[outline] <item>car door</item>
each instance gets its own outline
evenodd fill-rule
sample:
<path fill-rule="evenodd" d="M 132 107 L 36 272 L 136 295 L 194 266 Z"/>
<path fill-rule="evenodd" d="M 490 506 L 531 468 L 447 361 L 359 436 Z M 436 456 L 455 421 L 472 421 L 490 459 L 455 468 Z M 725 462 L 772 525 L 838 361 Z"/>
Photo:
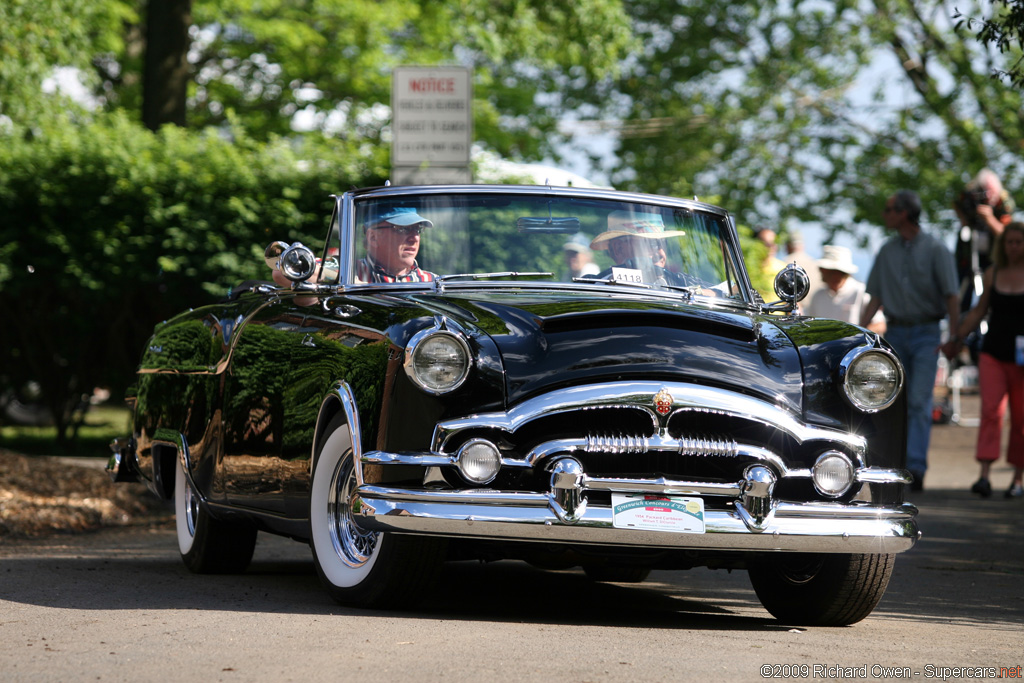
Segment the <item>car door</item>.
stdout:
<path fill-rule="evenodd" d="M 360 394 L 376 382 L 383 382 L 389 347 L 380 325 L 367 322 L 377 317 L 365 312 L 366 302 L 335 294 L 286 294 L 259 310 L 246 321 L 235 342 L 225 383 L 224 404 L 224 453 L 217 484 L 230 504 L 298 518 L 306 516 L 310 464 L 317 418 L 323 400 L 338 382 L 359 385 Z"/>

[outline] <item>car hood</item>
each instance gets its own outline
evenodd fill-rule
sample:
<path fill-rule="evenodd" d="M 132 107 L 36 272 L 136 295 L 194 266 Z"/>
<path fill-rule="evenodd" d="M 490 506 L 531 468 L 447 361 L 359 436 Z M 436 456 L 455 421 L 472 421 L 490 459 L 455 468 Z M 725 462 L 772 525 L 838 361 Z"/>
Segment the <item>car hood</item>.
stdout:
<path fill-rule="evenodd" d="M 506 394 L 510 404 L 553 388 L 594 382 L 636 379 L 695 382 L 759 396 L 799 413 L 802 405 L 802 378 L 800 360 L 792 342 L 770 318 L 740 309 L 710 306 L 653 297 L 640 299 L 566 292 L 493 291 L 464 293 L 450 290 L 442 294 L 419 294 L 419 303 L 465 327 L 469 332 L 487 334 L 497 347 L 505 370 Z"/>

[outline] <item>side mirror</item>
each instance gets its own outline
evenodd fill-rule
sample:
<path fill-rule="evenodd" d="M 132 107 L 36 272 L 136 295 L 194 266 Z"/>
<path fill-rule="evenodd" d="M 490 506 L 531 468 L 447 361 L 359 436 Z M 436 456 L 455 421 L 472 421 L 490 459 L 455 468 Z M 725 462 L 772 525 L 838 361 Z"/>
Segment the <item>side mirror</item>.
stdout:
<path fill-rule="evenodd" d="M 270 268 L 279 270 L 289 281 L 298 282 L 306 280 L 314 274 L 317 266 L 316 257 L 310 249 L 297 242 L 290 245 L 282 241 L 276 241 L 267 247 L 265 251 L 265 261 Z"/>
<path fill-rule="evenodd" d="M 290 281 L 297 282 L 305 281 L 313 275 L 317 266 L 316 258 L 313 252 L 307 247 L 297 242 L 288 247 L 280 256 L 280 270 Z"/>
<path fill-rule="evenodd" d="M 281 255 L 287 250 L 289 246 L 286 242 L 280 241 L 275 241 L 266 248 L 264 257 L 267 266 L 272 269 L 279 269 Z"/>
<path fill-rule="evenodd" d="M 791 306 L 804 299 L 808 294 L 810 287 L 809 277 L 803 268 L 794 263 L 790 263 L 776 275 L 774 282 L 774 290 L 776 294 L 782 301 Z"/>

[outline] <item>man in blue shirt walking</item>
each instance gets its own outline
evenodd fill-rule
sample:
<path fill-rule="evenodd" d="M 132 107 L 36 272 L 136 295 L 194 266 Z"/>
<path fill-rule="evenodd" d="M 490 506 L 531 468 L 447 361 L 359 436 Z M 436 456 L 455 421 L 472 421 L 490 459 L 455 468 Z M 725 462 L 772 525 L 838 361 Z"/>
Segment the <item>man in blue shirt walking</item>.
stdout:
<path fill-rule="evenodd" d="M 939 350 L 951 358 L 959 351 L 961 340 L 955 335 L 959 322 L 959 296 L 957 275 L 953 256 L 941 241 L 922 231 L 920 225 L 921 203 L 917 193 L 903 189 L 887 199 L 883 216 L 886 229 L 897 233 L 880 248 L 865 288 L 871 298 L 861 315 L 861 325 L 865 327 L 880 308 L 887 319 L 886 339 L 893 347 L 905 367 L 908 405 L 907 466 L 913 475 L 912 491 L 923 490 L 932 420 L 932 402 Z M 948 315 L 952 336 L 944 345 L 941 341 L 940 321 Z"/>

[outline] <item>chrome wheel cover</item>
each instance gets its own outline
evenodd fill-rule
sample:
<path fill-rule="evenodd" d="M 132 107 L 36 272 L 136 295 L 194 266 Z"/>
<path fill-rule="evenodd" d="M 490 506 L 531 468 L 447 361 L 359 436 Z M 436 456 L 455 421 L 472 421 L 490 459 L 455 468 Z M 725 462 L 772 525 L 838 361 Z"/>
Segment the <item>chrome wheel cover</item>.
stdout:
<path fill-rule="evenodd" d="M 356 477 L 351 462 L 351 457 L 341 458 L 333 473 L 328 494 L 327 516 L 331 541 L 338 558 L 347 566 L 355 568 L 361 567 L 371 560 L 378 543 L 379 533 L 364 531 L 355 524 L 351 503 L 352 493 L 356 486 Z"/>
<path fill-rule="evenodd" d="M 199 513 L 199 497 L 196 495 L 191 486 L 186 483 L 184 490 L 184 495 L 185 519 L 189 536 L 194 537 L 196 532 L 196 526 Z"/>

